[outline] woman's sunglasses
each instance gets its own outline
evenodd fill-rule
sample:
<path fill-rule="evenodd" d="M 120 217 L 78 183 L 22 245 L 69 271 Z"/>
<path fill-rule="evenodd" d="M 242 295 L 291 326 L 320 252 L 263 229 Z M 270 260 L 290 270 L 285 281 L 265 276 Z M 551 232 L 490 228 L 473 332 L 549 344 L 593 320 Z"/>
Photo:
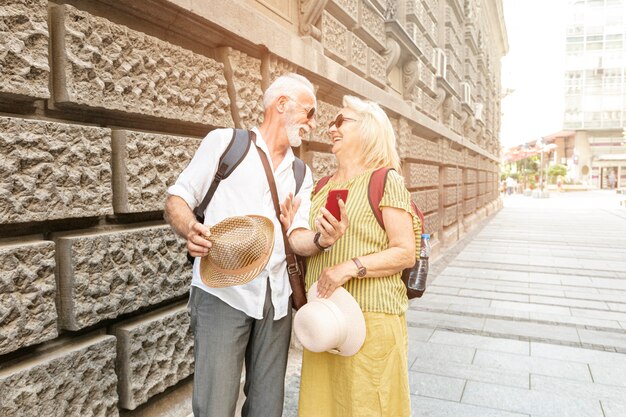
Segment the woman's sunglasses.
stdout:
<path fill-rule="evenodd" d="M 330 122 L 329 125 L 329 129 L 333 127 L 333 125 L 337 127 L 335 128 L 340 128 L 344 122 L 345 121 L 358 121 L 355 119 L 351 118 L 347 118 L 345 117 L 340 113 L 336 118 L 335 120 Z"/>

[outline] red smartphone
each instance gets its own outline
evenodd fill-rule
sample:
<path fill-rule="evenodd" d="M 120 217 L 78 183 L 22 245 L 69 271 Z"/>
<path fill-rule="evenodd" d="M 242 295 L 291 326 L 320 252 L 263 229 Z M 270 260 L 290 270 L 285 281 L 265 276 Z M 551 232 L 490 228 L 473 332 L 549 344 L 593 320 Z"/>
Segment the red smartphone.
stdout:
<path fill-rule="evenodd" d="M 348 189 L 334 189 L 329 191 L 325 207 L 338 221 L 341 221 L 341 216 L 340 209 L 338 203 L 339 199 L 343 200 L 344 204 L 346 203 L 348 195 Z"/>

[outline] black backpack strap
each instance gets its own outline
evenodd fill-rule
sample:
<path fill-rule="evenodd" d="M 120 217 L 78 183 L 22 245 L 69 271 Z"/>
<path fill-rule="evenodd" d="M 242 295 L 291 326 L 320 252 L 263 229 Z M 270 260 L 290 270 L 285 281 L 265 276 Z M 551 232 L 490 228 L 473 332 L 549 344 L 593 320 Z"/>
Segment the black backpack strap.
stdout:
<path fill-rule="evenodd" d="M 299 158 L 295 157 L 292 167 L 294 174 L 296 185 L 294 196 L 298 194 L 302 185 L 306 172 L 306 164 Z"/>
<path fill-rule="evenodd" d="M 249 150 L 251 141 L 249 135 L 249 131 L 241 129 L 233 129 L 233 135 L 228 146 L 220 158 L 218 168 L 210 187 L 200 205 L 194 211 L 196 218 L 203 218 L 205 210 L 212 198 L 221 180 L 227 178 L 232 172 L 242 161 Z"/>

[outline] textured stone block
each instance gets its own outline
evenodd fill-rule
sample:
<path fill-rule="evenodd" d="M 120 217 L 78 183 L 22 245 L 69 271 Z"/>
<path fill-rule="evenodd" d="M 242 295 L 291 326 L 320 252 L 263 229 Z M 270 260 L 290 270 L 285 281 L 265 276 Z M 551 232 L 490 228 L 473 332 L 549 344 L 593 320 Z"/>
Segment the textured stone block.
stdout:
<path fill-rule="evenodd" d="M 485 194 L 486 192 L 486 188 L 487 184 L 483 183 L 479 183 L 478 186 L 478 194 L 481 195 Z"/>
<path fill-rule="evenodd" d="M 110 129 L 0 117 L 0 154 L 3 158 L 0 162 L 0 197 L 4 203 L 0 207 L 0 224 L 50 220 L 54 219 L 98 216 L 112 213 L 111 202 Z"/>
<path fill-rule="evenodd" d="M 49 98 L 48 80 L 50 71 L 48 63 L 48 44 L 49 40 L 47 20 L 47 0 L 6 0 L 2 2 L 2 11 L 0 15 L 0 75 L 0 95 L 7 95 L 38 99 L 44 99 Z"/>
<path fill-rule="evenodd" d="M 458 205 L 454 205 L 444 209 L 444 220 L 443 225 L 447 227 L 448 226 L 456 222 L 458 217 L 458 214 L 457 209 Z"/>
<path fill-rule="evenodd" d="M 478 182 L 482 182 L 481 183 L 486 181 L 486 172 L 482 171 L 478 171 L 477 176 L 478 174 Z"/>
<path fill-rule="evenodd" d="M 455 150 L 451 148 L 447 147 L 443 153 L 443 159 L 444 163 L 452 165 L 461 165 L 461 167 L 464 163 L 463 156 L 462 152 Z"/>
<path fill-rule="evenodd" d="M 452 204 L 460 203 L 463 199 L 463 193 L 461 187 L 457 187 L 453 186 L 454 187 L 445 187 L 444 192 L 444 207 Z"/>
<path fill-rule="evenodd" d="M 418 136 L 409 134 L 410 135 L 403 135 L 398 137 L 398 147 L 401 158 L 408 158 L 434 162 L 441 162 L 441 156 L 440 147 L 438 142 L 425 139 Z"/>
<path fill-rule="evenodd" d="M 465 183 L 476 183 L 477 177 L 477 173 L 476 171 L 471 169 L 467 169 L 466 171 L 465 169 Z"/>
<path fill-rule="evenodd" d="M 462 174 L 462 170 L 460 169 L 449 167 L 445 167 L 444 170 L 444 184 L 447 185 L 453 185 L 458 184 L 462 182 L 461 176 Z"/>
<path fill-rule="evenodd" d="M 476 184 L 470 184 L 464 186 L 464 198 L 467 199 L 471 198 L 476 197 L 477 193 L 477 189 Z"/>
<path fill-rule="evenodd" d="M 352 27 L 356 23 L 358 19 L 358 10 L 359 0 L 332 0 L 328 2 L 327 9 L 331 11 L 332 14 L 339 17 L 348 27 Z"/>
<path fill-rule="evenodd" d="M 407 181 L 407 187 L 410 188 L 436 186 L 439 184 L 439 167 L 437 166 L 413 163 L 407 163 L 405 166 Z"/>
<path fill-rule="evenodd" d="M 117 337 L 117 354 L 116 367 L 118 375 L 118 390 L 120 397 L 120 407 L 132 410 L 146 402 L 153 396 L 172 386 L 193 373 L 194 364 L 193 345 L 193 336 L 190 330 L 190 318 L 185 302 L 172 307 L 113 326 L 110 332 Z"/>
<path fill-rule="evenodd" d="M 341 63 L 345 63 L 348 58 L 348 32 L 347 28 L 330 14 L 324 10 L 321 20 L 322 44 L 326 53 Z"/>
<path fill-rule="evenodd" d="M 384 20 L 383 16 L 364 2 L 360 0 L 358 11 L 358 24 L 354 31 L 367 42 L 369 46 L 373 48 L 377 51 L 381 51 L 385 49 L 386 38 Z"/>
<path fill-rule="evenodd" d="M 439 201 L 439 195 L 437 190 L 428 190 L 426 191 L 422 191 L 411 193 L 412 199 L 417 205 L 423 213 L 434 211 L 438 209 Z"/>
<path fill-rule="evenodd" d="M 31 242 L 17 243 L 0 245 L 0 355 L 16 350 L 20 348 L 55 338 L 57 334 L 56 322 L 57 314 L 55 305 L 54 248 L 54 242 L 33 241 Z"/>
<path fill-rule="evenodd" d="M 108 231 L 88 231 L 80 233 L 62 234 L 54 236 L 57 247 L 57 270 L 59 287 L 60 325 L 65 329 L 76 330 L 92 325 L 101 321 L 179 296 L 186 294 L 191 275 L 186 257 L 184 241 L 176 237 L 167 224 L 137 228 Z"/>
<path fill-rule="evenodd" d="M 263 119 L 263 104 L 262 100 L 263 94 L 262 87 L 261 60 L 249 56 L 241 52 L 228 47 L 218 48 L 218 54 L 219 58 L 224 65 L 224 73 L 228 83 L 234 87 L 235 101 L 232 111 L 235 122 L 243 128 L 250 128 L 260 125 Z"/>
<path fill-rule="evenodd" d="M 380 54 L 376 52 L 370 47 L 368 50 L 368 72 L 367 70 L 368 79 L 383 88 L 387 83 L 386 60 Z"/>
<path fill-rule="evenodd" d="M 119 415 L 117 407 L 118 395 L 116 391 L 115 358 L 115 338 L 111 336 L 96 336 L 88 339 L 64 345 L 50 352 L 27 362 L 20 363 L 0 371 L 0 390 L 2 397 L 0 404 L 0 416 L 44 417 L 91 416 L 114 417 Z"/>
<path fill-rule="evenodd" d="M 466 215 L 471 213 L 475 211 L 476 207 L 477 200 L 474 198 L 467 200 L 464 203 L 464 214 Z"/>
<path fill-rule="evenodd" d="M 116 213 L 133 213 L 163 210 L 167 187 L 173 184 L 179 174 L 188 164 L 201 142 L 199 138 L 164 135 L 123 130 L 113 130 L 112 135 L 113 199 L 113 206 Z"/>
<path fill-rule="evenodd" d="M 432 234 L 436 233 L 439 229 L 440 225 L 440 217 L 437 211 L 427 215 L 425 215 L 424 222 L 424 232 Z"/>
<path fill-rule="evenodd" d="M 311 167 L 314 180 L 320 179 L 325 176 L 334 173 L 337 167 L 336 157 L 332 154 L 323 153 L 319 152 L 309 152 L 309 158 L 310 162 L 307 164 Z"/>
<path fill-rule="evenodd" d="M 353 33 L 348 33 L 349 43 L 349 54 L 348 67 L 354 71 L 362 75 L 366 75 L 368 68 L 368 48 L 366 43 Z"/>
<path fill-rule="evenodd" d="M 219 126 L 233 126 L 230 110 L 230 103 L 222 64 L 214 60 L 82 11 L 67 5 L 52 8 L 53 59 L 55 103 L 106 109 L 110 110 Z"/>
<path fill-rule="evenodd" d="M 262 86 L 264 92 L 272 82 L 280 76 L 288 73 L 295 72 L 297 68 L 293 64 L 278 57 L 270 53 L 267 53 L 263 60 L 261 70 L 263 75 Z"/>

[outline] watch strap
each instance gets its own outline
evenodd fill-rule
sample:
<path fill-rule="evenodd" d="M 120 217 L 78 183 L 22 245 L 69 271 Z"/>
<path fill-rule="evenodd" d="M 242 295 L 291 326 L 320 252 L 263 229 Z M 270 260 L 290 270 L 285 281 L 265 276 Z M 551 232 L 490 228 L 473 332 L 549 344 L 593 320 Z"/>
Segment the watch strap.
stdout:
<path fill-rule="evenodd" d="M 356 258 L 352 258 L 353 263 L 354 262 L 358 269 L 357 276 L 358 278 L 362 278 L 366 276 L 367 271 L 366 269 L 358 258 L 354 257 Z"/>

